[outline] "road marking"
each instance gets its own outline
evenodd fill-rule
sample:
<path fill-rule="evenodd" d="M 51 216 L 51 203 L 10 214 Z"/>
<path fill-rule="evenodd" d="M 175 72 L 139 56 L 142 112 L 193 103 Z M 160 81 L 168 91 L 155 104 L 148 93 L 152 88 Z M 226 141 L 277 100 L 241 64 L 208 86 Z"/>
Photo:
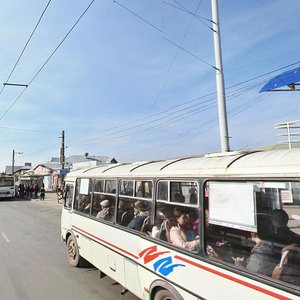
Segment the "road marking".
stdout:
<path fill-rule="evenodd" d="M 6 233 L 1 232 L 1 234 L 8 244 L 10 241 L 5 234 Z"/>

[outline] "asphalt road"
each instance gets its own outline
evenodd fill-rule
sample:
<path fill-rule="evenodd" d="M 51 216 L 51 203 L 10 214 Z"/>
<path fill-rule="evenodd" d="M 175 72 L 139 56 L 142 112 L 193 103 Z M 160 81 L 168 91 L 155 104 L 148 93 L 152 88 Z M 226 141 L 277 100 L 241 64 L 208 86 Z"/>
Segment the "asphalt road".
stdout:
<path fill-rule="evenodd" d="M 17 199 L 14 201 L 0 201 L 0 300 L 66 300 L 70 299 L 75 300 L 89 299 L 106 300 L 113 300 L 117 299 L 128 300 L 137 300 L 137 298 L 129 292 L 122 296 L 121 294 L 122 287 L 111 279 L 109 277 L 99 278 L 99 272 L 92 265 L 82 268 L 74 268 L 69 265 L 66 258 L 66 247 L 60 238 L 60 210 L 58 206 L 44 205 L 34 201 L 28 201 Z"/>

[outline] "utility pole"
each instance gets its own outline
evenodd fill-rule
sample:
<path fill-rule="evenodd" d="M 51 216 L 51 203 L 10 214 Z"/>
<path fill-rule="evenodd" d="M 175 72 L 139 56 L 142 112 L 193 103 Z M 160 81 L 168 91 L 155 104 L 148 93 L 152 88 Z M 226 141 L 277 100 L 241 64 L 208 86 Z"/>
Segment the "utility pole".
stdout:
<path fill-rule="evenodd" d="M 12 161 L 12 176 L 14 174 L 14 170 L 15 158 L 15 151 L 13 148 Z"/>
<path fill-rule="evenodd" d="M 65 133 L 63 129 L 62 132 L 62 136 L 59 138 L 63 139 L 61 140 L 60 157 L 61 170 L 60 173 L 61 177 L 61 181 L 60 186 L 63 187 L 65 172 L 64 167 L 65 169 Z M 58 182 L 57 183 L 58 185 Z"/>
<path fill-rule="evenodd" d="M 63 170 L 65 166 L 65 133 L 63 129 L 61 139 L 62 139 L 61 143 L 60 156 L 61 169 Z"/>
<path fill-rule="evenodd" d="M 215 55 L 216 83 L 217 87 L 218 107 L 219 122 L 220 132 L 221 148 L 222 152 L 226 152 L 230 151 L 229 140 L 228 127 L 227 120 L 226 103 L 225 94 L 224 79 L 222 59 L 221 48 L 221 43 L 219 22 L 218 9 L 218 5 L 217 0 L 211 0 L 212 8 L 212 19 L 213 29 L 214 43 Z"/>
<path fill-rule="evenodd" d="M 23 154 L 23 152 L 16 152 L 13 148 L 12 157 L 12 175 L 14 175 L 14 171 L 15 161 L 15 154 Z"/>

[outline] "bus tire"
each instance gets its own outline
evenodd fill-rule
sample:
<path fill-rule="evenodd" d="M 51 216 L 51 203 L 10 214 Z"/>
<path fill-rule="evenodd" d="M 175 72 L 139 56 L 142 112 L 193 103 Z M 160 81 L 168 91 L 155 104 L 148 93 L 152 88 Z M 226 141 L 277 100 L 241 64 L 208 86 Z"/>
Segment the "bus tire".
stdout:
<path fill-rule="evenodd" d="M 73 235 L 70 235 L 67 241 L 67 257 L 68 261 L 71 265 L 75 267 L 79 267 L 81 264 L 83 259 L 82 258 L 79 253 L 79 248 L 76 239 Z"/>
<path fill-rule="evenodd" d="M 154 299 L 152 300 L 177 300 L 177 299 L 169 290 L 165 289 L 159 289 L 155 294 Z"/>

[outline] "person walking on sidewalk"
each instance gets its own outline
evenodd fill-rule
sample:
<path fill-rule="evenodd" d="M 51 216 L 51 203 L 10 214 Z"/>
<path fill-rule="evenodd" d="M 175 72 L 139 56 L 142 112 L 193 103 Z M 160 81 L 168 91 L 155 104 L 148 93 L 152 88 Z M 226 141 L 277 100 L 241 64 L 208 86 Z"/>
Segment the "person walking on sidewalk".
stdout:
<path fill-rule="evenodd" d="M 43 201 L 45 200 L 45 189 L 43 184 L 40 190 L 40 200 Z"/>

